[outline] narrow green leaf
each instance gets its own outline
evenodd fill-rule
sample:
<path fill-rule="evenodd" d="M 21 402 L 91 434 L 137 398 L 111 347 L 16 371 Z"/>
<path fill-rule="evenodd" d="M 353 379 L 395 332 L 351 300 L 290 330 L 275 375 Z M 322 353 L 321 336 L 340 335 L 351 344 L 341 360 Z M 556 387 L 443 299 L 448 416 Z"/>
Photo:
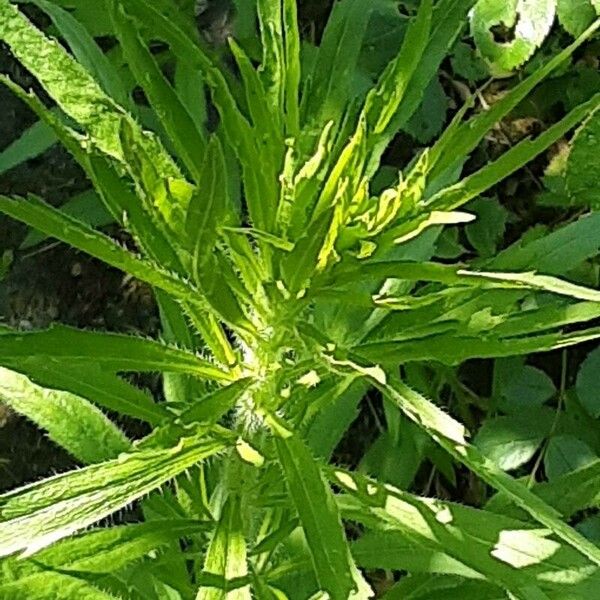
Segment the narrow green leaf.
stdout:
<path fill-rule="evenodd" d="M 4 368 L 0 368 L 0 400 L 18 413 L 25 416 L 47 432 L 51 440 L 60 445 L 79 461 L 88 464 L 110 459 L 129 449 L 130 443 L 125 434 L 101 412 L 85 399 L 67 392 L 52 390 L 38 386 L 25 376 Z"/>
<path fill-rule="evenodd" d="M 111 61 L 101 49 L 87 30 L 84 24 L 70 13 L 54 3 L 46 0 L 28 0 L 44 11 L 50 18 L 63 38 L 64 38 L 76 59 L 96 80 L 107 94 L 122 106 L 129 107 L 130 103 L 129 97 L 118 71 Z"/>
<path fill-rule="evenodd" d="M 192 330 L 180 305 L 171 297 L 157 290 L 156 295 L 162 328 L 162 338 L 167 343 L 191 351 L 195 349 L 197 341 L 193 337 Z M 164 373 L 163 378 L 163 389 L 166 401 L 173 404 L 182 406 L 186 403 L 188 398 L 199 390 L 204 390 L 207 382 L 203 382 L 186 375 L 171 373 Z"/>
<path fill-rule="evenodd" d="M 83 166 L 99 193 L 104 204 L 116 220 L 124 225 L 134 236 L 144 253 L 163 267 L 181 273 L 183 270 L 172 235 L 164 219 L 150 206 L 141 201 L 127 181 L 120 174 L 113 164 L 102 156 L 89 155 Z"/>
<path fill-rule="evenodd" d="M 402 279 L 410 281 L 426 281 L 443 283 L 451 288 L 466 286 L 480 286 L 487 289 L 524 289 L 544 291 L 558 295 L 591 302 L 600 302 L 600 292 L 587 287 L 571 283 L 555 277 L 529 272 L 524 273 L 476 271 L 439 263 L 431 262 L 376 261 L 353 265 L 348 265 L 335 279 L 336 283 L 342 283 L 354 281 L 355 277 L 370 278 L 377 280 L 383 280 L 387 278 Z"/>
<path fill-rule="evenodd" d="M 440 333 L 434 331 L 435 335 L 427 336 L 413 335 L 413 339 L 404 339 L 367 342 L 355 348 L 356 353 L 365 359 L 389 365 L 395 362 L 407 362 L 433 360 L 450 365 L 457 365 L 471 358 L 495 358 L 530 354 L 536 352 L 545 352 L 575 345 L 600 338 L 600 328 L 596 327 L 572 333 L 555 332 L 532 336 L 520 336 L 521 331 L 515 331 L 512 337 L 494 337 L 484 338 L 477 331 L 470 335 L 463 335 L 452 331 L 456 327 L 450 327 L 450 333 Z"/>
<path fill-rule="evenodd" d="M 198 462 L 224 449 L 225 444 L 222 440 L 188 438 L 171 448 L 125 454 L 117 459 L 47 479 L 0 496 L 0 556 L 5 556 L 18 552 L 28 556 L 73 533 L 107 516 L 146 494 Z"/>
<path fill-rule="evenodd" d="M 352 544 L 352 553 L 355 560 L 360 567 L 367 569 L 406 570 L 413 575 L 421 573 L 455 575 L 470 579 L 479 579 L 481 575 L 444 552 L 426 549 L 412 541 L 402 533 L 400 528 L 405 529 L 406 525 L 402 524 L 395 530 L 387 533 L 375 531 L 367 533 Z M 348 517 L 352 514 L 349 510 Z"/>
<path fill-rule="evenodd" d="M 344 0 L 335 4 L 327 25 L 311 72 L 307 76 L 302 94 L 301 119 L 304 123 L 310 122 L 317 130 L 331 120 L 340 121 L 348 103 L 352 98 L 351 88 L 360 51 L 372 9 L 371 5 L 365 5 L 364 0 Z"/>
<path fill-rule="evenodd" d="M 288 286 L 293 292 L 297 292 L 305 286 L 308 279 L 314 274 L 320 254 L 334 219 L 334 210 L 330 208 L 321 213 L 313 222 L 295 245 L 294 250 L 286 255 L 282 262 L 282 273 Z"/>
<path fill-rule="evenodd" d="M 393 137 L 409 120 L 421 104 L 425 91 L 436 74 L 454 41 L 463 29 L 469 11 L 477 0 L 442 0 L 435 3 L 431 26 L 431 34 L 426 48 L 412 78 L 403 100 L 389 126 L 385 135 L 373 150 L 368 172 L 372 174 L 376 171 L 381 157 Z"/>
<path fill-rule="evenodd" d="M 154 204 L 144 205 L 133 192 L 128 182 L 122 176 L 108 158 L 89 152 L 87 141 L 66 125 L 62 121 L 53 111 L 48 111 L 36 96 L 29 94 L 8 79 L 0 77 L 0 82 L 5 84 L 35 112 L 54 132 L 57 137 L 87 173 L 98 192 L 106 208 L 116 222 L 123 224 L 127 220 L 127 225 L 142 248 L 152 257 L 159 261 L 163 266 L 177 271 L 181 269 L 178 258 L 174 249 L 176 245 L 172 240 L 166 222 L 156 210 Z M 74 216 L 79 215 L 68 213 Z"/>
<path fill-rule="evenodd" d="M 203 311 L 207 310 L 208 306 L 200 292 L 174 274 L 168 273 L 152 263 L 142 259 L 129 252 L 114 242 L 108 237 L 94 230 L 90 227 L 35 198 L 17 199 L 0 196 L 0 211 L 37 229 L 50 236 L 65 242 L 116 268 L 120 269 L 155 287 L 159 288 L 178 299 Z M 233 328 L 238 324 L 232 323 Z"/>
<path fill-rule="evenodd" d="M 0 599 L 5 600 L 46 600 L 50 597 L 75 598 L 84 598 L 88 600 L 119 600 L 117 596 L 99 588 L 91 583 L 77 577 L 49 571 L 43 571 L 36 577 L 31 577 L 21 581 L 9 581 L 0 583 Z"/>
<path fill-rule="evenodd" d="M 249 388 L 252 382 L 252 378 L 244 378 L 236 381 L 225 387 L 210 393 L 195 402 L 180 415 L 179 421 L 184 424 L 189 424 L 198 422 L 203 423 L 215 423 L 230 410 L 231 410 Z"/>
<path fill-rule="evenodd" d="M 135 130 L 140 133 L 140 138 L 150 154 L 154 157 L 155 163 L 165 177 L 180 177 L 179 170 L 154 136 L 142 132 L 138 124 L 117 104 L 104 92 L 87 71 L 68 54 L 58 43 L 47 38 L 7 0 L 0 0 L 0 38 L 6 42 L 18 60 L 32 73 L 37 77 L 51 97 L 55 100 L 62 110 L 85 129 L 99 149 L 121 161 L 125 161 L 119 135 L 122 120 L 127 120 Z"/>
<path fill-rule="evenodd" d="M 113 218 L 106 209 L 97 193 L 92 190 L 90 190 L 74 196 L 61 205 L 60 210 L 67 214 L 79 219 L 93 227 L 103 227 L 113 222 Z M 35 230 L 31 230 L 28 234 L 20 246 L 21 249 L 27 249 L 37 245 L 47 239 L 47 236 Z"/>
<path fill-rule="evenodd" d="M 235 233 L 254 238 L 262 241 L 278 249 L 288 252 L 292 251 L 294 247 L 294 244 L 284 239 L 269 233 L 253 228 L 230 227 L 227 226 L 220 228 L 224 231 Z"/>
<path fill-rule="evenodd" d="M 534 269 L 540 272 L 553 275 L 565 274 L 574 269 L 587 259 L 596 256 L 600 248 L 600 211 L 582 216 L 577 220 L 569 223 L 546 235 L 532 240 L 522 239 L 499 253 L 485 264 L 486 270 L 508 271 L 529 270 Z"/>
<path fill-rule="evenodd" d="M 23 132 L 20 137 L 13 142 L 0 152 L 0 175 L 6 172 L 24 162 L 40 155 L 56 143 L 57 139 L 50 127 L 41 121 L 38 121 Z"/>
<path fill-rule="evenodd" d="M 283 146 L 283 134 L 278 121 L 279 113 L 273 112 L 277 107 L 270 106 L 268 96 L 260 76 L 249 58 L 240 46 L 231 37 L 229 44 L 243 80 L 247 105 L 254 129 L 264 137 L 264 142 L 258 146 L 264 151 L 269 161 L 279 161 Z"/>
<path fill-rule="evenodd" d="M 600 302 L 600 291 L 592 289 L 565 281 L 557 278 L 545 275 L 539 275 L 535 273 L 498 273 L 478 271 L 457 270 L 457 274 L 468 278 L 472 277 L 483 281 L 487 280 L 499 282 L 502 287 L 506 286 L 507 290 L 513 287 L 520 288 L 526 288 L 548 292 L 576 299 L 592 302 Z"/>
<path fill-rule="evenodd" d="M 71 392 L 107 409 L 156 425 L 172 415 L 165 407 L 154 402 L 149 395 L 112 373 L 102 370 L 99 364 L 63 362 L 55 359 L 50 361 L 45 357 L 37 358 L 32 356 L 14 361 L 13 369 L 25 375 L 41 386 L 58 390 Z"/>
<path fill-rule="evenodd" d="M 227 381 L 230 377 L 215 366 L 192 353 L 145 338 L 118 334 L 87 331 L 61 326 L 55 326 L 47 330 L 6 334 L 0 336 L 0 361 L 10 367 L 18 369 L 20 362 L 28 358 L 65 361 L 74 366 L 78 363 L 84 367 L 91 362 L 99 365 L 102 369 L 113 372 L 134 371 L 160 371 L 184 373 L 218 381 Z"/>
<path fill-rule="evenodd" d="M 196 181 L 199 181 L 202 168 L 202 161 L 205 149 L 205 139 L 202 132 L 198 130 L 193 119 L 171 85 L 161 71 L 154 58 L 146 46 L 132 20 L 127 13 L 126 5 L 120 0 L 110 0 L 110 12 L 116 34 L 123 50 L 130 69 L 143 88 L 155 112 L 168 135 L 178 155 Z"/>
<path fill-rule="evenodd" d="M 208 275 L 205 268 L 212 253 L 217 239 L 217 225 L 222 224 L 227 208 L 228 196 L 225 160 L 220 142 L 216 136 L 212 136 L 209 142 L 201 169 L 198 176 L 198 190 L 192 194 L 187 214 L 185 227 L 197 282 L 200 286 Z"/>
<path fill-rule="evenodd" d="M 306 536 L 313 563 L 313 567 L 321 588 L 326 591 L 333 600 L 347 600 L 355 586 L 352 576 L 352 564 L 337 508 L 331 490 L 325 481 L 318 465 L 305 444 L 299 437 L 293 436 L 286 439 L 276 438 L 278 456 L 284 472 L 287 486 Z"/>
<path fill-rule="evenodd" d="M 284 86 L 285 98 L 286 136 L 298 136 L 300 127 L 299 100 L 301 76 L 301 47 L 296 0 L 283 0 L 283 29 L 285 37 L 286 80 Z"/>
<path fill-rule="evenodd" d="M 261 76 L 273 118 L 278 121 L 284 112 L 285 98 L 286 68 L 286 59 L 283 24 L 282 0 L 257 0 L 257 11 L 259 19 L 263 51 L 263 55 L 261 67 Z M 278 123 L 280 129 L 282 124 Z"/>
<path fill-rule="evenodd" d="M 439 192 L 428 200 L 427 206 L 440 210 L 451 210 L 463 205 L 519 169 L 562 137 L 586 117 L 590 111 L 600 106 L 600 95 L 596 95 L 587 102 L 575 108 L 559 122 L 553 125 L 533 140 L 524 140 L 503 154 L 500 158 L 461 180 L 460 182 Z"/>
<path fill-rule="evenodd" d="M 251 600 L 252 596 L 249 585 L 245 584 L 248 574 L 247 554 L 241 503 L 239 496 L 230 495 L 223 506 L 217 526 L 207 552 L 203 571 L 200 577 L 201 584 L 195 600 Z"/>
<path fill-rule="evenodd" d="M 397 112 L 400 105 L 429 40 L 432 12 L 432 0 L 424 0 L 421 4 L 417 15 L 408 28 L 399 54 L 387 67 L 376 86 L 372 90 L 367 97 L 364 110 L 369 134 L 376 136 L 380 136 L 385 133 Z"/>
<path fill-rule="evenodd" d="M 591 36 L 600 25 L 600 19 L 589 28 L 575 42 L 559 53 L 541 67 L 537 69 L 527 78 L 513 88 L 510 92 L 484 112 L 472 118 L 457 129 L 452 137 L 444 139 L 444 149 L 434 147 L 433 151 L 435 155 L 439 156 L 439 160 L 430 173 L 431 179 L 435 179 L 445 172 L 449 171 L 466 158 L 479 143 L 487 132 L 507 114 L 517 106 L 536 86 L 559 66 L 587 39 Z"/>
<path fill-rule="evenodd" d="M 175 89 L 182 103 L 194 121 L 197 129 L 201 132 L 205 131 L 207 123 L 207 108 L 205 94 L 205 80 L 200 70 L 191 67 L 184 62 L 180 62 L 176 65 L 175 78 Z"/>
<path fill-rule="evenodd" d="M 506 600 L 506 593 L 497 587 L 486 582 L 465 582 L 455 576 L 437 575 L 424 575 L 411 575 L 403 578 L 381 597 L 387 600 Z"/>
<path fill-rule="evenodd" d="M 3 572 L 5 581 L 0 586 L 0 598 L 15 597 L 42 586 L 45 580 L 55 571 L 60 571 L 66 580 L 71 572 L 73 577 L 92 574 L 111 574 L 145 558 L 149 553 L 177 540 L 202 532 L 207 527 L 206 523 L 181 519 L 165 519 L 150 522 L 104 528 L 96 528 L 57 543 L 40 551 L 33 560 L 23 560 L 17 557 L 5 558 L 0 568 Z"/>
<path fill-rule="evenodd" d="M 153 23 L 153 30 L 169 44 L 180 59 L 190 66 L 201 70 L 221 118 L 220 126 L 230 146 L 234 149 L 242 167 L 247 204 L 253 223 L 256 227 L 270 231 L 275 214 L 276 191 L 277 179 L 267 168 L 267 173 L 256 169 L 256 157 L 260 155 L 251 125 L 241 112 L 224 75 L 213 59 L 196 44 L 173 21 L 168 19 L 154 5 L 143 0 L 128 0 L 128 10 L 137 15 L 144 21 Z"/>

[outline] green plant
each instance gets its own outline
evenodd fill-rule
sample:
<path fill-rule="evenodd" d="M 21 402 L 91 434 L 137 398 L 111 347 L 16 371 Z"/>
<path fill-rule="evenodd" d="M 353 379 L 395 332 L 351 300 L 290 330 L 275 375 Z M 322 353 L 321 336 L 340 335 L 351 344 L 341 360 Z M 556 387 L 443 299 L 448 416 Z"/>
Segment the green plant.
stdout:
<path fill-rule="evenodd" d="M 338 2 L 312 62 L 301 64 L 295 1 L 258 0 L 263 55 L 258 69 L 234 41 L 229 42 L 241 83 L 178 17 L 172 1 L 110 0 L 106 6 L 125 59 L 158 119 L 157 134 L 147 131 L 83 66 L 31 24 L 8 0 L 0 0 L 0 37 L 57 104 L 53 111 L 5 77 L 2 81 L 26 102 L 82 165 L 110 215 L 131 234 L 134 251 L 36 198 L 0 197 L 0 211 L 140 279 L 154 288 L 163 326 L 161 340 L 59 327 L 41 331 L 0 330 L 0 398 L 43 428 L 86 467 L 0 495 L 0 596 L 8 598 L 88 597 L 93 598 L 366 598 L 373 595 L 360 567 L 409 571 L 386 598 L 589 598 L 599 581 L 600 548 L 567 523 L 577 511 L 596 506 L 600 461 L 592 460 L 544 485 L 529 486 L 511 477 L 468 438 L 468 428 L 423 394 L 428 385 L 425 362 L 453 382 L 453 367 L 472 357 L 505 357 L 561 348 L 600 337 L 599 327 L 585 325 L 600 316 L 600 292 L 557 277 L 598 252 L 599 214 L 588 215 L 546 236 L 520 243 L 473 265 L 449 265 L 431 260 L 443 227 L 473 222 L 474 215 L 457 210 L 548 148 L 600 106 L 598 94 L 532 140 L 526 140 L 472 174 L 460 177 L 466 159 L 488 132 L 599 27 L 599 22 L 486 111 L 466 119 L 469 102 L 435 143 L 409 163 L 394 186 L 378 191 L 372 183 L 385 148 L 414 113 L 446 53 L 461 30 L 472 0 L 424 0 L 409 26 L 401 49 L 370 90 L 352 80 L 366 26 L 362 0 Z M 424 440 L 422 447 L 448 473 L 461 464 L 499 493 L 482 509 L 409 494 L 410 479 L 395 485 L 331 465 L 332 452 L 351 424 L 368 388 L 377 388 L 384 396 L 389 437 Z M 173 87 L 147 44 L 155 39 L 164 44 L 187 75 L 201 75 L 220 118 L 207 129 L 199 84 L 191 89 Z M 126 372 L 162 372 L 165 401 L 156 401 L 121 377 Z M 101 409 L 139 419 L 153 428 L 148 436 L 132 442 Z M 138 523 L 83 530 L 134 502 L 139 512 Z M 102 64 L 104 81 L 119 81 L 109 63 Z M 350 541 L 343 523 L 361 525 Z"/>
<path fill-rule="evenodd" d="M 477 0 L 470 19 L 472 34 L 481 53 L 495 70 L 501 72 L 509 72 L 526 62 L 547 38 L 556 17 L 563 29 L 573 36 L 581 34 L 600 15 L 600 2 L 596 0 L 511 0 L 507 2 L 495 2 L 495 0 Z"/>

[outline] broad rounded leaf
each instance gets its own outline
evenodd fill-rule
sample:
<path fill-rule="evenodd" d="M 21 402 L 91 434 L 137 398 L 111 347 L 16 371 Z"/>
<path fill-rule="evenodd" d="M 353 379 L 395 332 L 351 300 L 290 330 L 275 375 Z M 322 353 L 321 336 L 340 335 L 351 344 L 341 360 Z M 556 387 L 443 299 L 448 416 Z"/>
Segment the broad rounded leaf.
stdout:
<path fill-rule="evenodd" d="M 517 416 L 498 417 L 485 422 L 476 436 L 474 442 L 484 455 L 495 462 L 498 466 L 505 470 L 513 470 L 529 461 L 533 456 L 550 430 L 552 419 L 552 413 L 540 413 L 536 412 Z"/>
<path fill-rule="evenodd" d="M 591 0 L 557 0 L 557 15 L 560 23 L 565 30 L 574 36 L 578 36 L 591 24 L 595 17 L 596 13 L 592 5 Z"/>
<path fill-rule="evenodd" d="M 588 355 L 581 366 L 577 376 L 576 385 L 576 391 L 579 399 L 589 414 L 595 417 L 600 417 L 600 391 L 598 375 L 600 372 L 600 347 L 588 354 Z"/>
<path fill-rule="evenodd" d="M 548 478 L 551 481 L 570 472 L 586 466 L 594 462 L 598 457 L 588 445 L 574 436 L 570 435 L 562 435 L 551 438 L 544 459 L 545 471 Z"/>
<path fill-rule="evenodd" d="M 544 40 L 551 28 L 555 13 L 555 0 L 509 0 L 502 2 L 495 0 L 479 0 L 472 14 L 471 21 L 472 34 L 480 51 L 492 66 L 502 71 L 509 71 L 519 66 L 529 59 Z"/>
<path fill-rule="evenodd" d="M 469 211 L 474 212 L 477 216 L 476 221 L 465 226 L 465 232 L 470 244 L 476 249 L 481 256 L 486 257 L 492 257 L 496 252 L 498 244 L 504 235 L 509 212 L 497 200 L 491 199 L 478 198 L 471 203 L 467 207 Z"/>
<path fill-rule="evenodd" d="M 600 153 L 598 153 L 598 145 L 600 138 L 600 111 L 596 110 L 584 123 L 577 132 L 572 142 L 572 148 L 567 161 L 566 182 L 568 191 L 578 204 L 587 204 L 594 209 L 600 209 Z"/>
<path fill-rule="evenodd" d="M 529 365 L 521 365 L 519 359 L 511 358 L 497 361 L 495 368 L 495 379 L 496 393 L 499 397 L 498 402 L 503 411 L 517 414 L 524 409 L 529 409 L 541 406 L 555 394 L 556 388 L 548 375 L 539 369 Z"/>

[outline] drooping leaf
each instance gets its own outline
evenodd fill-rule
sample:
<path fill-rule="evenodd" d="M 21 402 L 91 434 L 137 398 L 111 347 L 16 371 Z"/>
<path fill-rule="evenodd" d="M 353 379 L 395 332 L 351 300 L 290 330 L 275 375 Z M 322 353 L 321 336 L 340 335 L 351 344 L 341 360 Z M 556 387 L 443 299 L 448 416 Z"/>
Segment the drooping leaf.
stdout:
<path fill-rule="evenodd" d="M 589 568 L 588 576 L 592 577 L 596 571 L 589 562 L 569 547 L 548 539 L 544 530 L 534 529 L 529 523 L 456 504 L 415 496 L 388 485 L 378 484 L 366 478 L 335 469 L 331 479 L 343 487 L 347 495 L 341 497 L 339 502 L 343 515 L 362 524 L 371 531 L 353 545 L 353 552 L 361 562 L 366 558 L 366 566 L 373 568 L 391 568 L 416 572 L 456 574 L 469 579 L 485 579 L 524 598 L 545 597 L 526 594 L 528 588 L 549 589 L 555 586 L 567 592 L 574 582 L 570 576 L 571 568 Z M 545 581 L 548 573 L 553 573 L 552 582 Z"/>
<path fill-rule="evenodd" d="M 184 438 L 176 447 L 125 454 L 117 459 L 47 479 L 0 496 L 0 555 L 5 556 L 18 552 L 28 556 L 73 533 L 107 516 L 151 491 L 194 464 L 222 450 L 226 445 L 222 440 L 208 437 L 204 439 Z"/>
<path fill-rule="evenodd" d="M 166 152 L 150 134 L 142 134 L 139 127 L 127 113 L 106 94 L 83 67 L 70 57 L 59 44 L 48 39 L 36 28 L 7 0 L 0 2 L 0 36 L 9 46 L 17 58 L 37 77 L 64 112 L 85 128 L 93 141 L 102 151 L 120 160 L 124 160 L 119 134 L 122 119 L 128 120 L 133 127 L 140 132 L 140 137 L 150 153 L 154 156 L 158 168 L 167 176 L 179 177 L 179 171 Z M 65 81 L 69 82 L 68 86 L 63 85 Z"/>
<path fill-rule="evenodd" d="M 101 86 L 104 91 L 122 106 L 129 107 L 130 102 L 123 82 L 117 69 L 106 55 L 100 48 L 88 31 L 84 24 L 75 17 L 67 10 L 47 0 L 28 0 L 40 8 L 49 16 L 61 35 L 65 40 L 77 61 L 92 75 Z"/>
<path fill-rule="evenodd" d="M 25 416 L 47 432 L 51 440 L 63 447 L 77 459 L 85 464 L 95 463 L 110 459 L 129 449 L 130 443 L 124 434 L 99 410 L 86 400 L 71 393 L 43 388 L 35 384 L 25 376 L 4 368 L 0 368 L 0 401 L 18 413 Z"/>

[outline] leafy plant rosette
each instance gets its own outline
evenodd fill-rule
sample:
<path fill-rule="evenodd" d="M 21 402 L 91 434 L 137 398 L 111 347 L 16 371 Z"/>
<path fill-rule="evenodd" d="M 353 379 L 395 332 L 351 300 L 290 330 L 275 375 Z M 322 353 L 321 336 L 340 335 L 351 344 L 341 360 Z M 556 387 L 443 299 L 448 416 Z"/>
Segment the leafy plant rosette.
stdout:
<path fill-rule="evenodd" d="M 407 383 L 406 371 L 423 361 L 450 367 L 472 357 L 502 357 L 556 349 L 599 338 L 600 292 L 538 270 L 559 243 L 585 237 L 575 253 L 582 260 L 598 253 L 598 216 L 591 214 L 531 244 L 518 244 L 478 265 L 444 265 L 431 259 L 441 229 L 472 221 L 474 216 L 459 209 L 566 135 L 600 105 L 600 95 L 579 106 L 534 139 L 522 141 L 493 162 L 461 179 L 462 164 L 488 132 L 599 27 L 595 22 L 579 39 L 485 111 L 466 118 L 471 105 L 460 111 L 438 140 L 403 170 L 395 186 L 375 192 L 372 181 L 387 145 L 418 107 L 424 91 L 462 27 L 472 0 L 424 0 L 408 28 L 401 50 L 364 95 L 351 82 L 366 25 L 362 0 L 337 2 L 316 55 L 302 62 L 295 1 L 258 0 L 262 55 L 258 69 L 233 39 L 229 43 L 236 75 L 200 39 L 170 1 L 110 0 L 106 5 L 122 54 L 154 113 L 157 133 L 148 132 L 110 92 L 119 76 L 108 61 L 101 64 L 98 81 L 59 44 L 42 34 L 9 0 L 0 0 L 0 37 L 56 103 L 54 110 L 4 77 L 3 81 L 37 113 L 84 169 L 111 217 L 132 235 L 137 252 L 124 247 L 97 230 L 35 198 L 0 197 L 0 211 L 145 282 L 154 288 L 163 326 L 161 340 L 57 326 L 32 333 L 2 329 L 0 335 L 1 399 L 35 422 L 85 466 L 12 491 L 0 497 L 0 598 L 368 598 L 374 594 L 360 569 L 395 569 L 407 572 L 386 598 L 590 598 L 599 582 L 600 549 L 569 524 L 572 514 L 598 504 L 599 459 L 548 483 L 529 487 L 508 474 L 470 442 L 467 427 Z M 480 510 L 422 496 L 330 464 L 331 453 L 354 419 L 361 399 L 371 386 L 383 393 L 388 414 L 409 424 L 500 494 Z M 150 45 L 166 44 L 180 69 L 200 84 L 185 93 L 166 76 Z M 156 401 L 120 376 L 130 372 L 163 372 L 164 401 Z M 103 411 L 140 419 L 153 428 L 145 438 L 131 441 Z M 137 523 L 88 528 L 136 501 L 140 517 Z M 219 116 L 209 128 L 200 114 L 204 85 Z M 71 16 L 42 1 L 64 30 L 78 26 Z M 77 28 L 79 43 L 97 53 L 93 39 Z M 350 541 L 349 523 L 359 524 Z"/>

